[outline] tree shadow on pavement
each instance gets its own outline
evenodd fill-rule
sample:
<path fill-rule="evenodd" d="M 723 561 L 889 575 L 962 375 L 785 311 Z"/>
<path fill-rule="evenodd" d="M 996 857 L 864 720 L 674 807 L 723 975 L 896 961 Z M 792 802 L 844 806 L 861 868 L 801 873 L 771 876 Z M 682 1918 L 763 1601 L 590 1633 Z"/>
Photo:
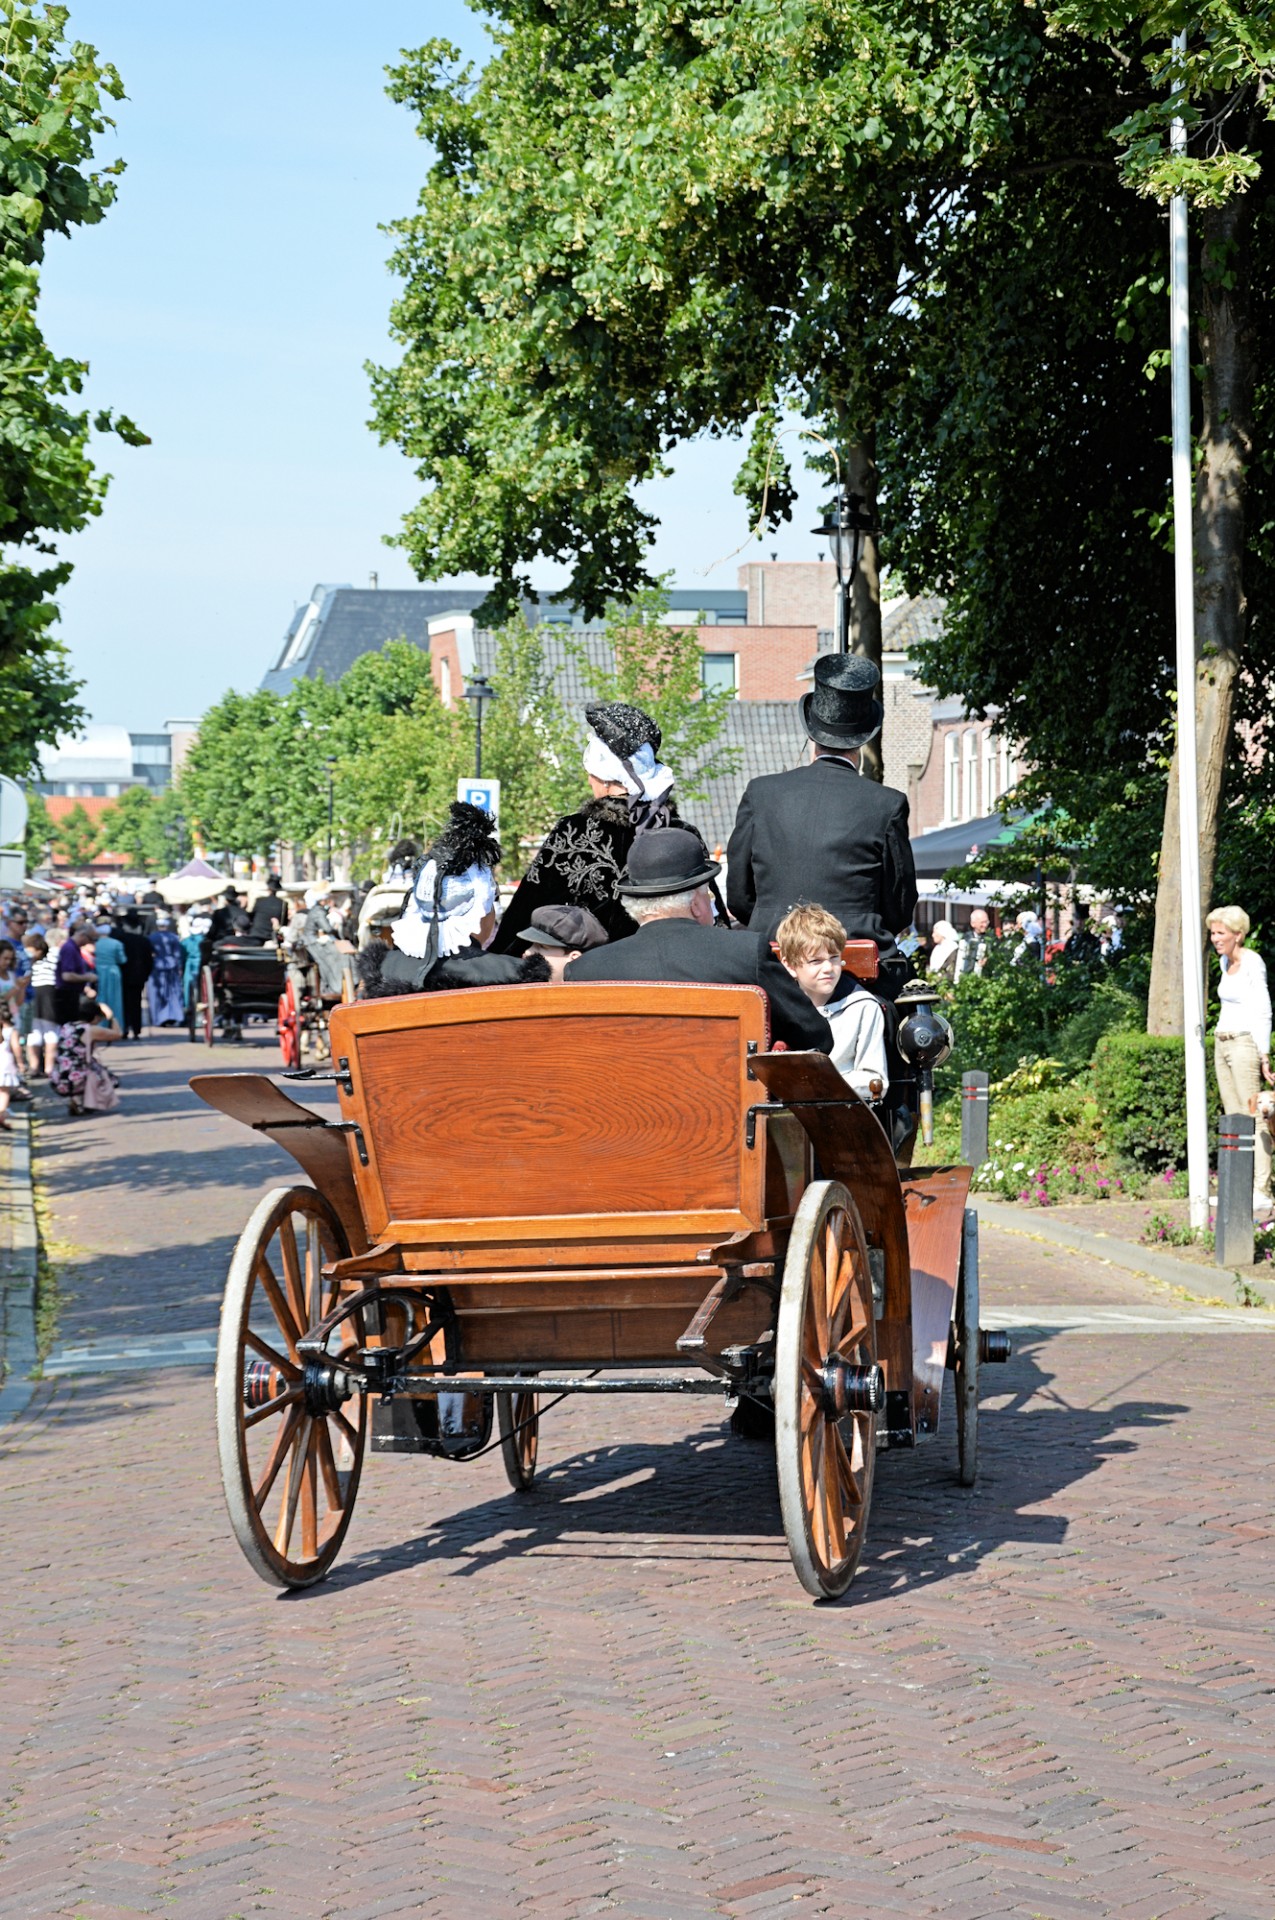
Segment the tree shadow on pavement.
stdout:
<path fill-rule="evenodd" d="M 541 1472 L 529 1495 L 506 1494 L 443 1516 L 412 1541 L 339 1562 L 326 1584 L 351 1587 L 423 1563 L 450 1562 L 455 1577 L 471 1578 L 506 1560 L 540 1552 L 568 1553 L 579 1558 L 613 1558 L 619 1542 L 633 1558 L 660 1559 L 660 1540 L 712 1539 L 711 1558 L 752 1560 L 784 1552 L 773 1448 L 733 1437 L 719 1420 L 663 1445 L 646 1442 L 606 1446 L 555 1459 L 551 1415 L 541 1428 Z M 949 1396 L 939 1437 L 910 1452 L 890 1452 L 878 1460 L 865 1553 L 853 1591 L 858 1595 L 940 1583 L 1008 1544 L 1054 1548 L 1066 1537 L 1070 1517 L 1056 1499 L 1116 1456 L 1136 1450 L 1140 1435 L 1181 1418 L 1189 1408 L 1165 1401 L 1133 1400 L 1101 1409 L 1068 1407 L 1055 1397 L 1031 1347 L 1006 1368 L 1014 1398 L 1006 1409 L 983 1409 L 981 1482 L 969 1490 L 956 1481 L 954 1415 Z M 380 1456 L 369 1459 L 366 1471 L 375 1475 Z"/>

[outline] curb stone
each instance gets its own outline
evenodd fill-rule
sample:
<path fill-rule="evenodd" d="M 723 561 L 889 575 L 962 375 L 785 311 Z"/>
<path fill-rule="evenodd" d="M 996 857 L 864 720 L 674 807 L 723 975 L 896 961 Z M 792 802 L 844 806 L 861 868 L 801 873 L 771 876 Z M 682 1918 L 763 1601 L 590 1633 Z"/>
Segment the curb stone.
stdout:
<path fill-rule="evenodd" d="M 1096 1257 L 1125 1270 L 1157 1278 L 1201 1300 L 1216 1301 L 1227 1289 L 1233 1293 L 1240 1278 L 1269 1306 L 1275 1306 L 1275 1282 L 1254 1278 L 1223 1267 L 1203 1267 L 1104 1233 L 1088 1231 L 1071 1223 L 1054 1220 L 1040 1210 L 1025 1211 L 977 1194 L 970 1196 L 980 1218 L 1000 1230 L 1057 1244 L 1072 1251 Z"/>
<path fill-rule="evenodd" d="M 35 1214 L 31 1162 L 31 1116 L 29 1110 L 10 1107 L 9 1153 L 0 1162 L 0 1354 L 5 1362 L 4 1383 L 0 1388 L 0 1426 L 23 1413 L 40 1383 L 31 1377 L 37 1364 L 35 1319 L 38 1269 L 38 1232 Z"/>

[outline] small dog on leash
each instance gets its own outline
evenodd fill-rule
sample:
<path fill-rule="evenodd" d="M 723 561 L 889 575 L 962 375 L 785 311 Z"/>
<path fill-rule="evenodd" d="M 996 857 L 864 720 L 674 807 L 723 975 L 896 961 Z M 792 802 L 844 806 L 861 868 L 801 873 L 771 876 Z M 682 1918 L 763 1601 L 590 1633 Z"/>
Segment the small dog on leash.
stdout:
<path fill-rule="evenodd" d="M 1250 1112 L 1270 1130 L 1275 1122 L 1275 1089 L 1264 1089 L 1250 1097 L 1249 1106 Z"/>

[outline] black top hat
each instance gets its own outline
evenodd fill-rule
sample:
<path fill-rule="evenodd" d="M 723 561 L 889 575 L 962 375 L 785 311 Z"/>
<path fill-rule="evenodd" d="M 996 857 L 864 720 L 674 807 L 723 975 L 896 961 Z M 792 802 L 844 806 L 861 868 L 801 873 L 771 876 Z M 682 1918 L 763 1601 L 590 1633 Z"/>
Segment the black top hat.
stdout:
<path fill-rule="evenodd" d="M 524 929 L 520 936 L 524 943 L 583 952 L 608 942 L 607 932 L 597 919 L 585 909 L 565 904 L 540 907 L 533 912 L 530 925 Z"/>
<path fill-rule="evenodd" d="M 630 850 L 627 865 L 620 882 L 620 894 L 638 897 L 652 897 L 691 891 L 713 879 L 721 870 L 720 863 L 711 860 L 697 835 L 683 828 L 653 828 L 638 834 Z"/>
<path fill-rule="evenodd" d="M 641 710 L 621 701 L 586 704 L 585 715 L 588 726 L 611 751 L 621 758 L 629 758 L 645 744 L 658 756 L 662 739 L 661 730 L 653 719 Z"/>
<path fill-rule="evenodd" d="M 860 747 L 880 731 L 885 713 L 880 695 L 880 675 L 876 665 L 863 656 L 832 654 L 820 656 L 814 663 L 814 690 L 801 698 L 801 716 L 808 735 L 817 745 L 844 750 Z"/>

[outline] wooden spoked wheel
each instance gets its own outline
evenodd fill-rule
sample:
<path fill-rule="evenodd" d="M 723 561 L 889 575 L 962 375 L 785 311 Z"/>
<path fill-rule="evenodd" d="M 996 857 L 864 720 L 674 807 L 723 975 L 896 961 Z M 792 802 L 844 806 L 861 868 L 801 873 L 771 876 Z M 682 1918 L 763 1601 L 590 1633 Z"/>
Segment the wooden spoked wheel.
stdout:
<path fill-rule="evenodd" d="M 216 993 L 213 972 L 211 966 L 205 966 L 201 969 L 200 982 L 201 1003 L 200 1012 L 205 1044 L 210 1047 L 214 1044 L 216 1015 Z"/>
<path fill-rule="evenodd" d="M 793 1565 L 805 1589 L 820 1599 L 843 1595 L 853 1579 L 866 1533 L 875 1460 L 878 1410 L 884 1399 L 877 1365 L 873 1293 L 867 1250 L 857 1209 L 848 1189 L 838 1181 L 813 1182 L 799 1205 L 786 1255 L 777 1326 L 774 1390 L 777 1464 L 782 1517 Z"/>
<path fill-rule="evenodd" d="M 280 1049 L 285 1068 L 298 1068 L 301 1064 L 300 1019 L 294 984 L 288 979 L 279 998 L 277 1023 Z"/>
<path fill-rule="evenodd" d="M 496 1408 L 502 1458 L 509 1481 L 515 1491 L 529 1491 L 534 1479 L 538 1449 L 538 1396 L 533 1392 L 522 1391 L 510 1394 L 504 1393 L 496 1395 Z"/>
<path fill-rule="evenodd" d="M 349 1254 L 344 1232 L 329 1203 L 314 1188 L 278 1188 L 263 1198 L 246 1225 L 233 1256 L 221 1315 L 215 1386 L 219 1455 L 225 1496 L 233 1532 L 248 1561 L 265 1581 L 290 1588 L 312 1584 L 326 1575 L 348 1529 L 363 1463 L 367 1408 L 361 1392 L 335 1407 L 321 1409 L 307 1403 L 297 1342 L 334 1304 L 322 1280 L 322 1265 Z M 330 1353 L 363 1340 L 362 1320 L 345 1320 L 331 1338 Z"/>
<path fill-rule="evenodd" d="M 961 1486 L 974 1486 L 977 1477 L 980 1332 L 978 1215 L 971 1207 L 965 1211 L 955 1313 L 953 1375 L 955 1391 L 958 1447 L 958 1478 Z"/>

